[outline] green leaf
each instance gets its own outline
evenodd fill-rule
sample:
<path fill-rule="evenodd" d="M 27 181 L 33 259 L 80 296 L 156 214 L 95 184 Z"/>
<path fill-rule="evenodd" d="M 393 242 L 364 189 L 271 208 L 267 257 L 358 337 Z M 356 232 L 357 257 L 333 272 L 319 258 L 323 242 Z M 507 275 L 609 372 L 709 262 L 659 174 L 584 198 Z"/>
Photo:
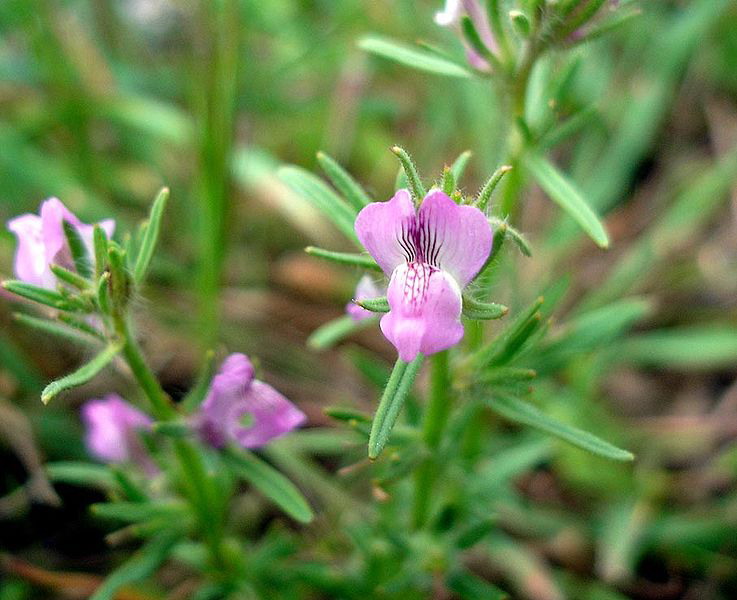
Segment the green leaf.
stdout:
<path fill-rule="evenodd" d="M 32 301 L 52 307 L 59 310 L 72 311 L 80 311 L 85 309 L 84 305 L 79 301 L 63 295 L 58 292 L 40 287 L 20 281 L 14 280 L 2 281 L 2 285 L 5 289 L 12 293 Z"/>
<path fill-rule="evenodd" d="M 134 281 L 139 285 L 143 281 L 147 272 L 158 240 L 162 218 L 169 195 L 169 188 L 164 187 L 158 194 L 152 206 L 143 238 L 136 257 L 136 261 L 133 270 Z"/>
<path fill-rule="evenodd" d="M 112 502 L 91 504 L 90 509 L 95 516 L 103 519 L 134 523 L 156 519 L 168 519 L 174 522 L 180 522 L 186 517 L 188 510 L 187 505 L 180 501 L 159 501 L 153 502 Z"/>
<path fill-rule="evenodd" d="M 495 303 L 488 303 L 475 300 L 469 295 L 463 295 L 463 315 L 470 319 L 481 320 L 489 320 L 501 318 L 507 314 L 509 309 L 503 305 Z"/>
<path fill-rule="evenodd" d="M 111 344 L 90 361 L 75 371 L 51 383 L 42 391 L 41 398 L 42 402 L 46 404 L 57 395 L 63 391 L 79 386 L 89 381 L 103 369 L 117 354 L 121 348 L 121 344 Z"/>
<path fill-rule="evenodd" d="M 540 309 L 544 301 L 543 297 L 539 297 L 534 302 L 518 315 L 515 319 L 504 331 L 501 335 L 486 346 L 480 349 L 474 356 L 474 360 L 478 366 L 504 364 L 510 361 L 517 353 L 525 342 L 539 326 L 542 321 Z"/>
<path fill-rule="evenodd" d="M 175 531 L 166 531 L 146 542 L 143 547 L 110 573 L 103 582 L 91 596 L 88 600 L 114 600 L 116 594 L 122 587 L 139 582 L 153 575 L 156 570 L 169 556 L 173 547 L 179 538 L 179 533 Z"/>
<path fill-rule="evenodd" d="M 388 440 L 406 398 L 411 389 L 412 385 L 424 359 L 423 355 L 419 354 L 410 364 L 398 359 L 387 383 L 373 420 L 369 441 L 368 455 L 372 460 L 378 457 Z"/>
<path fill-rule="evenodd" d="M 100 341 L 98 337 L 92 337 L 89 335 L 47 319 L 38 318 L 28 315 L 20 313 L 14 313 L 15 320 L 24 325 L 32 328 L 46 334 L 57 336 L 73 343 L 86 345 L 95 344 Z"/>
<path fill-rule="evenodd" d="M 51 481 L 68 484 L 92 487 L 102 489 L 107 491 L 118 487 L 118 483 L 112 471 L 106 466 L 83 462 L 69 461 L 60 461 L 56 462 L 46 463 L 44 466 L 47 476 Z"/>
<path fill-rule="evenodd" d="M 442 178 L 440 183 L 440 187 L 443 191 L 448 196 L 452 195 L 456 188 L 456 182 L 452 171 L 450 167 L 445 166 L 443 170 Z"/>
<path fill-rule="evenodd" d="M 357 212 L 342 199 L 320 179 L 304 169 L 293 166 L 284 166 L 279 169 L 278 174 L 280 179 L 297 193 L 307 200 L 326 217 L 350 240 L 358 244 L 358 240 L 354 230 L 354 223 Z"/>
<path fill-rule="evenodd" d="M 353 319 L 348 315 L 344 315 L 325 324 L 314 331 L 307 340 L 307 345 L 314 350 L 324 350 L 333 346 L 345 338 L 356 332 L 374 325 L 378 320 L 371 317 L 357 321 Z"/>
<path fill-rule="evenodd" d="M 485 60 L 488 64 L 493 65 L 495 71 L 499 70 L 501 66 L 497 58 L 484 42 L 481 38 L 471 18 L 467 15 L 463 15 L 461 19 L 461 29 L 465 40 L 478 55 Z"/>
<path fill-rule="evenodd" d="M 390 311 L 390 307 L 386 296 L 381 296 L 383 297 L 361 299 L 359 300 L 353 300 L 354 303 L 368 311 L 382 313 L 386 313 Z"/>
<path fill-rule="evenodd" d="M 245 479 L 297 521 L 304 523 L 310 523 L 314 517 L 312 510 L 303 496 L 293 483 L 273 467 L 252 453 L 232 450 L 225 454 L 227 462 L 236 473 Z"/>
<path fill-rule="evenodd" d="M 381 267 L 369 256 L 365 254 L 338 252 L 331 251 L 316 247 L 309 246 L 304 249 L 307 254 L 342 264 L 350 265 L 381 272 Z"/>
<path fill-rule="evenodd" d="M 600 456 L 619 461 L 630 461 L 634 459 L 634 455 L 607 442 L 590 433 L 558 421 L 546 415 L 533 405 L 515 398 L 497 395 L 493 397 L 485 399 L 486 405 L 501 416 L 510 421 L 532 427 L 561 439 L 578 447 Z"/>
<path fill-rule="evenodd" d="M 453 592 L 463 600 L 505 600 L 509 599 L 509 594 L 482 578 L 470 572 L 458 569 L 449 573 L 446 580 L 446 584 L 449 590 Z"/>
<path fill-rule="evenodd" d="M 737 362 L 737 328 L 724 326 L 696 326 L 653 331 L 635 335 L 624 341 L 617 354 L 622 360 L 649 366 L 683 369 L 710 369 L 734 366 Z"/>
<path fill-rule="evenodd" d="M 69 248 L 77 273 L 84 278 L 90 279 L 93 274 L 93 265 L 88 250 L 77 229 L 74 225 L 63 219 L 63 230 L 68 243 Z"/>
<path fill-rule="evenodd" d="M 86 290 L 90 288 L 90 282 L 75 272 L 70 271 L 59 265 L 51 264 L 49 266 L 51 271 L 59 280 L 72 286 L 81 291 Z"/>
<path fill-rule="evenodd" d="M 366 51 L 400 63 L 416 69 L 444 76 L 463 78 L 473 77 L 473 73 L 461 65 L 427 51 L 405 45 L 386 38 L 375 36 L 367 36 L 358 41 L 359 47 Z"/>
<path fill-rule="evenodd" d="M 399 159 L 406 175 L 410 192 L 417 206 L 425 196 L 426 191 L 412 159 L 408 153 L 402 148 L 398 146 L 394 146 L 391 150 Z"/>
<path fill-rule="evenodd" d="M 570 179 L 545 158 L 529 152 L 524 158 L 525 165 L 541 187 L 558 205 L 566 211 L 595 242 L 599 246 L 606 249 L 609 245 L 609 239 L 602 223 Z"/>
<path fill-rule="evenodd" d="M 358 182 L 336 161 L 324 152 L 317 152 L 317 159 L 323 170 L 336 188 L 353 207 L 358 211 L 373 201 L 368 194 Z"/>
<path fill-rule="evenodd" d="M 523 255 L 529 257 L 533 255 L 529 243 L 523 235 L 505 221 L 494 217 L 489 217 L 488 221 L 495 233 L 494 241 L 494 245 L 498 245 L 497 236 L 496 237 L 497 232 L 505 238 L 511 239 Z M 496 255 L 495 249 L 493 246 L 492 251 L 492 256 Z"/>

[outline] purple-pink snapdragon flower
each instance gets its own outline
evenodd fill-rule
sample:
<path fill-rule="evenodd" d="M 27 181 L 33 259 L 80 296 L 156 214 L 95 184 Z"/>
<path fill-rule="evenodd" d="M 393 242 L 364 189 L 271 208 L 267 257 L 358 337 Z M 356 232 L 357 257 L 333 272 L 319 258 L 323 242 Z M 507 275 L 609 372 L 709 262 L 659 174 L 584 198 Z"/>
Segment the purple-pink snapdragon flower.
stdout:
<path fill-rule="evenodd" d="M 383 333 L 396 348 L 402 361 L 411 361 L 420 353 L 431 354 L 444 350 L 458 343 L 464 332 L 460 319 L 462 308 L 462 290 L 477 274 L 488 258 L 492 245 L 492 230 L 485 215 L 476 207 L 457 204 L 442 191 L 434 189 L 429 192 L 416 210 L 408 190 L 400 188 L 389 202 L 371 203 L 361 210 L 356 219 L 355 229 L 360 241 L 390 279 L 386 295 L 391 310 L 382 317 L 380 324 Z"/>
<path fill-rule="evenodd" d="M 491 30 L 487 13 L 478 0 L 447 0 L 444 9 L 436 13 L 434 19 L 438 25 L 460 29 L 460 22 L 463 16 L 467 15 L 470 19 L 484 45 L 493 53 L 497 53 L 497 45 Z M 469 64 L 476 69 L 483 71 L 489 71 L 491 67 L 488 61 L 468 44 L 465 37 L 461 35 Z"/>
<path fill-rule="evenodd" d="M 86 247 L 90 257 L 94 257 L 93 238 L 93 225 L 84 224 L 56 198 L 51 197 L 42 203 L 38 215 L 28 213 L 10 220 L 7 225 L 8 229 L 18 237 L 18 244 L 13 269 L 18 280 L 52 290 L 56 287 L 57 281 L 50 267 L 54 264 L 73 270 L 74 267 L 63 224 L 65 220 L 75 228 Z M 115 228 L 115 222 L 109 218 L 98 223 L 110 238 Z"/>
<path fill-rule="evenodd" d="M 90 400 L 82 406 L 81 413 L 85 428 L 85 443 L 91 455 L 104 462 L 115 463 L 134 462 L 149 472 L 155 472 L 156 468 L 148 454 L 140 437 L 140 433 L 151 429 L 152 419 L 114 393 L 103 398 Z"/>
<path fill-rule="evenodd" d="M 254 367 L 245 354 L 235 353 L 226 358 L 211 384 L 208 393 L 195 418 L 195 426 L 204 442 L 216 448 L 224 447 L 229 443 L 235 443 L 247 448 L 259 448 L 273 439 L 289 432 L 303 424 L 307 418 L 298 408 L 271 386 L 254 378 Z"/>
<path fill-rule="evenodd" d="M 365 275 L 359 280 L 354 293 L 353 300 L 346 305 L 346 312 L 354 321 L 358 322 L 374 316 L 374 313 L 358 305 L 356 301 L 378 298 L 384 294 L 379 287 L 369 275 Z"/>

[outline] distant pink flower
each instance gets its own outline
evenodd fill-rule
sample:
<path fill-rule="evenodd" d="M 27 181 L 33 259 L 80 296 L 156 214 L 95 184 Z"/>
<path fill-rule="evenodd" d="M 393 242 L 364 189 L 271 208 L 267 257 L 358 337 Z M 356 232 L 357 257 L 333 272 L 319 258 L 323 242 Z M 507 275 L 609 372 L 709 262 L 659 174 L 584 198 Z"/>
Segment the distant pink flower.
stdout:
<path fill-rule="evenodd" d="M 85 439 L 86 445 L 90 453 L 101 461 L 113 463 L 135 462 L 148 471 L 156 470 L 140 438 L 140 431 L 150 430 L 152 419 L 117 395 L 111 394 L 101 399 L 93 399 L 83 405 L 81 411 L 86 430 Z"/>
<path fill-rule="evenodd" d="M 481 40 L 492 53 L 497 52 L 497 45 L 491 30 L 486 10 L 478 0 L 447 0 L 444 9 L 435 14 L 435 21 L 438 25 L 459 29 L 462 17 L 466 15 L 470 18 Z M 490 66 L 487 60 L 481 56 L 466 42 L 465 37 L 461 35 L 469 63 L 478 70 L 489 71 Z"/>
<path fill-rule="evenodd" d="M 383 316 L 380 324 L 384 335 L 397 349 L 402 360 L 411 361 L 420 353 L 432 354 L 448 348 L 459 342 L 463 335 L 463 327 L 460 321 L 462 306 L 462 289 L 474 278 L 489 256 L 492 244 L 492 231 L 484 214 L 475 207 L 458 205 L 440 190 L 431 190 L 416 211 L 408 190 L 400 189 L 389 202 L 372 203 L 361 210 L 356 219 L 355 229 L 360 241 L 390 278 L 387 294 L 390 312 Z"/>
<path fill-rule="evenodd" d="M 346 305 L 346 312 L 353 320 L 357 322 L 374 316 L 374 313 L 358 305 L 355 301 L 370 299 L 381 297 L 383 293 L 370 276 L 364 275 L 359 281 L 355 290 L 353 300 Z"/>
<path fill-rule="evenodd" d="M 63 227 L 63 222 L 67 221 L 77 229 L 91 257 L 94 257 L 93 240 L 93 226 L 84 224 L 56 198 L 50 198 L 41 204 L 39 215 L 25 214 L 10 220 L 7 225 L 8 229 L 18 237 L 18 244 L 14 265 L 15 275 L 19 280 L 48 289 L 55 289 L 56 279 L 51 270 L 49 265 L 56 264 L 73 270 L 72 259 Z M 106 220 L 99 223 L 108 236 L 112 236 L 115 226 L 114 220 Z"/>
<path fill-rule="evenodd" d="M 212 382 L 207 396 L 203 402 L 199 413 L 195 419 L 197 428 L 203 440 L 214 447 L 219 448 L 233 442 L 247 448 L 256 448 L 264 445 L 273 439 L 289 432 L 305 422 L 306 417 L 300 410 L 282 395 L 269 385 L 254 378 L 254 369 L 248 357 L 243 354 L 235 353 L 227 357 Z"/>

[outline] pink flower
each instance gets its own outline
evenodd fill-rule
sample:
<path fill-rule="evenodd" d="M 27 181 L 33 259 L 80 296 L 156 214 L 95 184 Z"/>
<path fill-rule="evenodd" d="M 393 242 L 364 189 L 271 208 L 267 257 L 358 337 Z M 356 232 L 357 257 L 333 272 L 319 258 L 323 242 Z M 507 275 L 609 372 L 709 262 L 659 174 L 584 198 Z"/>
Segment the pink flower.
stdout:
<path fill-rule="evenodd" d="M 402 360 L 411 362 L 419 353 L 432 354 L 448 348 L 459 342 L 463 335 L 463 327 L 460 322 L 462 303 L 461 291 L 475 276 L 488 258 L 492 244 L 492 231 L 484 214 L 476 207 L 456 205 L 444 192 L 434 189 L 428 193 L 416 212 L 408 190 L 400 189 L 389 202 L 372 203 L 361 210 L 355 222 L 355 229 L 360 241 L 390 278 L 387 294 L 390 311 L 381 318 L 381 328 L 385 336 L 397 349 Z"/>
<path fill-rule="evenodd" d="M 358 282 L 354 295 L 353 300 L 346 305 L 346 312 L 353 320 L 357 322 L 374 316 L 374 313 L 358 305 L 355 301 L 378 298 L 384 294 L 382 292 L 373 280 L 368 275 L 364 275 Z"/>
<path fill-rule="evenodd" d="M 436 13 L 434 18 L 436 23 L 442 26 L 459 28 L 462 17 L 466 15 L 470 18 L 481 40 L 492 53 L 497 52 L 497 45 L 492 33 L 486 11 L 477 0 L 447 0 L 444 9 Z M 484 71 L 490 71 L 490 66 L 487 60 L 481 56 L 466 42 L 464 36 L 461 36 L 466 52 L 467 58 L 472 67 Z"/>
<path fill-rule="evenodd" d="M 93 226 L 84 224 L 56 198 L 50 198 L 41 204 L 40 215 L 24 214 L 9 221 L 7 225 L 9 230 L 18 237 L 18 245 L 14 265 L 15 275 L 19 280 L 48 289 L 55 289 L 56 279 L 49 267 L 52 263 L 74 270 L 72 259 L 62 223 L 66 221 L 76 228 L 87 248 L 90 257 L 94 257 L 93 240 Z M 115 226 L 114 220 L 106 220 L 99 223 L 109 237 L 113 234 Z"/>
<path fill-rule="evenodd" d="M 307 418 L 301 411 L 282 395 L 269 385 L 254 378 L 254 369 L 248 357 L 243 354 L 235 353 L 227 357 L 211 384 L 208 394 L 203 402 L 199 413 L 195 419 L 197 428 L 203 440 L 214 447 L 221 448 L 230 442 L 234 442 L 246 448 L 257 448 L 303 424 Z"/>
<path fill-rule="evenodd" d="M 113 463 L 136 462 L 147 471 L 156 470 L 139 436 L 140 431 L 150 429 L 152 421 L 150 417 L 115 394 L 111 394 L 102 399 L 94 399 L 85 403 L 81 410 L 82 418 L 86 428 L 85 442 L 90 453 L 101 461 Z"/>

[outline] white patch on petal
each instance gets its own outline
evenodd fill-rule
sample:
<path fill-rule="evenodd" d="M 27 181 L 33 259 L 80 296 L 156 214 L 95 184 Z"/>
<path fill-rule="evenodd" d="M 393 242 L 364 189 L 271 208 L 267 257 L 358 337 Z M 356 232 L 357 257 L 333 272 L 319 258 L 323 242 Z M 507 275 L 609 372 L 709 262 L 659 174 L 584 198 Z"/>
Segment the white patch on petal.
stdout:
<path fill-rule="evenodd" d="M 462 6 L 461 5 L 461 0 L 447 0 L 444 9 L 435 13 L 434 19 L 436 24 L 446 27 L 456 24 L 460 20 Z"/>

